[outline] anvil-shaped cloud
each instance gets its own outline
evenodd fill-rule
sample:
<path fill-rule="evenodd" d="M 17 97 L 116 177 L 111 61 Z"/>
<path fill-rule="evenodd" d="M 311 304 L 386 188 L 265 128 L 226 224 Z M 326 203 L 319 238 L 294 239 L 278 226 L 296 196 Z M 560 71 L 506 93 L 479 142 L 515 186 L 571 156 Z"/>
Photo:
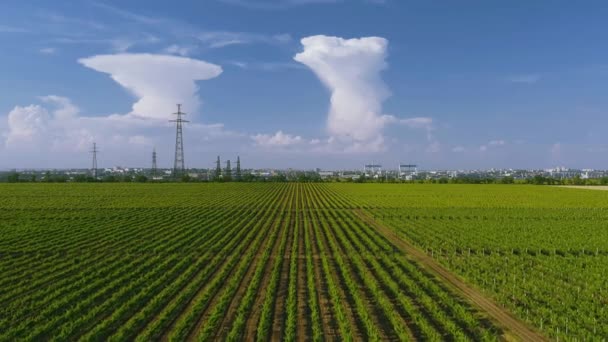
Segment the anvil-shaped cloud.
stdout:
<path fill-rule="evenodd" d="M 391 94 L 380 76 L 380 72 L 388 66 L 385 61 L 388 41 L 380 37 L 368 37 L 356 39 L 345 39 L 337 37 L 319 35 L 304 38 L 300 40 L 305 50 L 295 56 L 295 60 L 308 66 L 331 92 L 331 104 L 329 112 L 327 126 L 329 134 L 341 140 L 352 142 L 356 144 L 382 141 L 382 128 L 387 122 L 382 113 L 382 103 Z"/>
<path fill-rule="evenodd" d="M 200 106 L 200 100 L 197 93 L 198 89 L 195 81 L 215 78 L 222 73 L 222 68 L 217 65 L 189 58 L 165 55 L 143 54 L 116 54 L 112 55 L 101 55 L 80 59 L 79 62 L 87 67 L 110 75 L 112 79 L 133 93 L 139 100 L 133 104 L 131 115 L 143 118 L 162 119 L 167 119 L 170 113 L 175 112 L 175 103 L 182 103 L 189 113 L 196 113 Z"/>

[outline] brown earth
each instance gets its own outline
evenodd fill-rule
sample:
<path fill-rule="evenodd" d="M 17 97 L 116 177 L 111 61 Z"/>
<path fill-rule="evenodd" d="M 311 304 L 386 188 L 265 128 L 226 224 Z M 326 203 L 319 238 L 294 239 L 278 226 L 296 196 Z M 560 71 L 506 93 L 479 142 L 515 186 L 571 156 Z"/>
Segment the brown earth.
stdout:
<path fill-rule="evenodd" d="M 558 187 L 567 188 L 580 189 L 593 190 L 608 191 L 608 186 L 560 186 Z"/>

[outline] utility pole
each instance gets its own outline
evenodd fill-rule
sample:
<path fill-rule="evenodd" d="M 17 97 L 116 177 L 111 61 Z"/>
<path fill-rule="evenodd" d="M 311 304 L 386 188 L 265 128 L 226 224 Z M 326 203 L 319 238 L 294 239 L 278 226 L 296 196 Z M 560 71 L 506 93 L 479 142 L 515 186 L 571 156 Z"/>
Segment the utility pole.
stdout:
<path fill-rule="evenodd" d="M 217 180 L 219 180 L 222 174 L 220 159 L 220 156 L 217 156 L 216 167 L 215 176 Z"/>
<path fill-rule="evenodd" d="M 183 137 L 182 124 L 190 121 L 183 120 L 182 115 L 186 115 L 186 113 L 181 112 L 181 104 L 177 104 L 178 110 L 174 115 L 178 115 L 176 120 L 170 120 L 170 122 L 176 122 L 176 133 L 175 156 L 173 174 L 174 178 L 176 179 L 183 175 L 185 171 L 184 154 L 183 141 Z"/>
<path fill-rule="evenodd" d="M 156 177 L 157 173 L 157 153 L 155 148 L 154 147 L 152 154 L 152 163 L 151 174 L 152 178 Z"/>
<path fill-rule="evenodd" d="M 96 146 L 96 144 L 97 143 L 93 142 L 93 149 L 89 152 L 93 154 L 92 161 L 92 172 L 93 176 L 97 181 L 98 173 L 97 158 L 97 154 L 99 151 Z"/>
<path fill-rule="evenodd" d="M 237 181 L 240 181 L 241 179 L 241 173 L 240 160 L 240 156 L 237 156 L 236 173 L 235 177 Z"/>

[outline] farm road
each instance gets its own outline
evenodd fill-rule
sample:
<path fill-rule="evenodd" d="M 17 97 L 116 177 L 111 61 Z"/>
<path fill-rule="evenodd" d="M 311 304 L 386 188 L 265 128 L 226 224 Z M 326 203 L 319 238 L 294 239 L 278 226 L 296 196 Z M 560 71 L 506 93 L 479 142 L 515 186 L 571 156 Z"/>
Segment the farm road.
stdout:
<path fill-rule="evenodd" d="M 560 186 L 558 187 L 565 188 L 580 189 L 593 190 L 608 191 L 608 186 L 575 186 L 571 185 L 569 186 Z"/>

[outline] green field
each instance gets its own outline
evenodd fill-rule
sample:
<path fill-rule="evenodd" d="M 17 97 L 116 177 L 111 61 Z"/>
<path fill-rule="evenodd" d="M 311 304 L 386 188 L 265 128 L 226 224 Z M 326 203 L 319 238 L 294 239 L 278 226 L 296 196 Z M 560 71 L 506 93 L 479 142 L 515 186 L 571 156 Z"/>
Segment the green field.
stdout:
<path fill-rule="evenodd" d="M 0 341 L 27 340 L 239 340 L 245 337 L 252 340 L 496 340 L 502 336 L 523 336 L 515 329 L 523 327 L 555 340 L 599 340 L 608 333 L 608 192 L 533 186 L 485 185 L 229 183 L 217 184 L 0 184 Z M 471 288 L 474 294 L 488 299 L 500 309 L 489 311 L 436 271 L 435 264 Z M 515 326 L 500 316 L 511 312 L 522 326 Z M 431 261 L 407 251 L 410 245 Z"/>

